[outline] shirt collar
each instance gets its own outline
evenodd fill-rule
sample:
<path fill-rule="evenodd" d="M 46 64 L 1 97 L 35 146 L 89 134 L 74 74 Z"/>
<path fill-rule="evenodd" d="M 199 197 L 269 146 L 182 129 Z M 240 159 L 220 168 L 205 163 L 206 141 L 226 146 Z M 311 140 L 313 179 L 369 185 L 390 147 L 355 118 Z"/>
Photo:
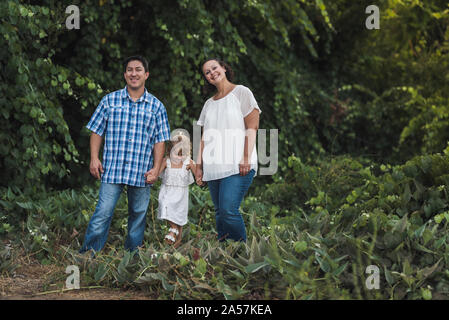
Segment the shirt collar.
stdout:
<path fill-rule="evenodd" d="M 144 88 L 144 94 L 135 102 L 147 101 L 145 102 L 150 102 L 151 96 L 150 98 L 150 93 L 148 92 L 146 88 Z M 122 89 L 121 96 L 123 98 L 127 98 L 132 101 L 133 101 L 129 95 L 129 93 L 127 89 L 127 86 L 126 86 Z"/>

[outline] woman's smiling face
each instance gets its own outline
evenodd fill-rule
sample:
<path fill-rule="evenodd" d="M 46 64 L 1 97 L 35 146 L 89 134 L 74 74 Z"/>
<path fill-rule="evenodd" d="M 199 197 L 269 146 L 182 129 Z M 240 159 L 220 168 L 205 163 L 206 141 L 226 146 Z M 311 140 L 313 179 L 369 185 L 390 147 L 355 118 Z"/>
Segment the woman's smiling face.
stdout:
<path fill-rule="evenodd" d="M 215 85 L 221 81 L 226 78 L 226 69 L 220 65 L 218 61 L 214 60 L 210 60 L 205 63 L 204 64 L 202 69 L 205 77 L 208 82 L 214 85 Z"/>

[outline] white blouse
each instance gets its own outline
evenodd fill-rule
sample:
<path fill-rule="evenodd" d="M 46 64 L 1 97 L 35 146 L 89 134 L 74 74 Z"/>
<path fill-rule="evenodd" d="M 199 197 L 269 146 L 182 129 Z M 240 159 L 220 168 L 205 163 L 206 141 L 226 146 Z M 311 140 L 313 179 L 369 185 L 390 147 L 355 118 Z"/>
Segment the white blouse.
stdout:
<path fill-rule="evenodd" d="M 239 164 L 243 157 L 245 137 L 245 127 L 244 118 L 248 115 L 256 108 L 261 111 L 250 89 L 242 85 L 238 85 L 224 97 L 214 101 L 212 96 L 205 103 L 202 110 L 197 124 L 204 127 L 203 137 L 204 147 L 202 155 L 203 167 L 203 181 L 209 181 L 224 178 L 235 174 L 239 174 Z M 251 168 L 257 172 L 257 154 L 256 145 L 255 143 L 250 159 Z"/>

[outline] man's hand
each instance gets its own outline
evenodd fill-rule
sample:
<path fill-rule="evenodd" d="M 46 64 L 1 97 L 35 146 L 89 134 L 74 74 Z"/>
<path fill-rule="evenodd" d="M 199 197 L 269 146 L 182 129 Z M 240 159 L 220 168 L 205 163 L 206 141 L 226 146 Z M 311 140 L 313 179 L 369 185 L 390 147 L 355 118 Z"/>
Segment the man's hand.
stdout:
<path fill-rule="evenodd" d="M 100 160 L 97 158 L 93 159 L 91 159 L 90 166 L 90 171 L 91 175 L 97 179 L 99 179 L 101 178 L 101 174 L 104 172 L 103 167 Z"/>
<path fill-rule="evenodd" d="M 151 184 L 155 183 L 157 181 L 158 177 L 158 171 L 160 170 L 156 170 L 154 167 L 144 174 L 144 175 L 146 183 Z"/>

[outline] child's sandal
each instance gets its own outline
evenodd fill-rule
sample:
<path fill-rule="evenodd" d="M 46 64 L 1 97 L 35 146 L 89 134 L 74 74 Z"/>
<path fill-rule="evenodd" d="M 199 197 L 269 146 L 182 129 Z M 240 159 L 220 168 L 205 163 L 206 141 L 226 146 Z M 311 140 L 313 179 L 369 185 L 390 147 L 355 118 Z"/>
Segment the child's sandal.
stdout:
<path fill-rule="evenodd" d="M 178 229 L 174 228 L 170 228 L 169 231 L 169 235 L 168 233 L 165 237 L 165 239 L 170 241 L 172 242 L 168 244 L 173 244 L 177 241 L 176 240 L 170 233 L 172 233 L 176 235 L 176 237 L 177 237 L 179 233 Z"/>

